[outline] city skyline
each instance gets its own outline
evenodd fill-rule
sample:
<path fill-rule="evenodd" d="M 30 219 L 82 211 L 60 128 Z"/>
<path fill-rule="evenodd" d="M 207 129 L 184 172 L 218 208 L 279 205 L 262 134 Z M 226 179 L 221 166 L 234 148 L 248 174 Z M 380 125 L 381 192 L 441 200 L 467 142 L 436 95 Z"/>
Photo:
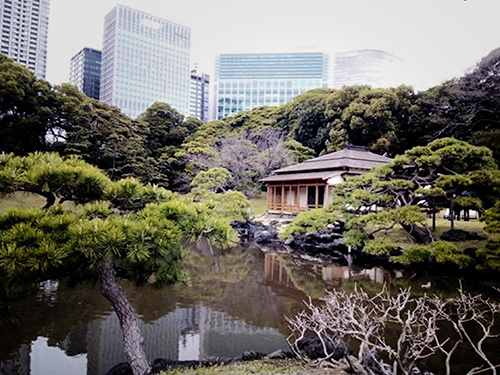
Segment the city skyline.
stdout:
<path fill-rule="evenodd" d="M 215 0 L 202 2 L 194 0 L 173 0 L 166 2 L 151 0 L 109 0 L 81 2 L 57 0 L 51 0 L 48 65 L 47 79 L 54 84 L 68 81 L 69 69 L 68 60 L 83 47 L 102 49 L 102 27 L 104 16 L 114 6 L 119 3 L 189 27 L 192 31 L 191 64 L 197 63 L 200 70 L 212 75 L 216 55 L 223 53 L 247 53 L 320 51 L 331 54 L 335 52 L 364 49 L 380 49 L 399 57 L 407 62 L 414 77 L 410 83 L 417 89 L 425 89 L 448 79 L 463 75 L 464 71 L 473 67 L 478 60 L 492 50 L 500 46 L 500 27 L 495 19 L 496 10 L 500 7 L 494 0 L 470 1 L 444 0 L 438 3 L 428 0 L 405 2 L 397 2 L 393 0 L 370 0 L 340 1 L 312 0 L 306 4 L 281 0 L 267 2 L 257 0 L 244 10 L 241 3 L 227 0 Z M 78 18 L 69 16 L 78 13 Z"/>

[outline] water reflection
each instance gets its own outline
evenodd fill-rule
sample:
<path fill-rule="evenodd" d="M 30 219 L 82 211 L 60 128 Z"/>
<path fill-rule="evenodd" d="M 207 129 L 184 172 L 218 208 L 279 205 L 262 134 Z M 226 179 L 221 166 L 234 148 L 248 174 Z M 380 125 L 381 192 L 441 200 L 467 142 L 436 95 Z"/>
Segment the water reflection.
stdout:
<path fill-rule="evenodd" d="M 380 289 L 382 282 L 400 288 L 410 281 L 396 280 L 401 276 L 379 268 L 365 270 L 330 264 L 313 263 L 289 255 L 270 252 L 264 253 L 259 248 L 238 248 L 218 253 L 201 245 L 200 249 L 188 251 L 185 257 L 185 269 L 190 277 L 190 284 L 172 286 L 160 291 L 121 282 L 141 317 L 147 357 L 151 360 L 161 357 L 176 360 L 188 360 L 219 357 L 236 357 L 247 349 L 268 353 L 287 346 L 285 340 L 288 333 L 284 315 L 292 315 L 303 308 L 302 301 L 308 297 L 320 298 L 328 288 L 351 288 L 354 282 Z M 59 373 L 70 375 L 101 375 L 117 363 L 125 361 L 121 332 L 117 318 L 95 284 L 84 283 L 74 287 L 67 286 L 64 281 L 50 281 L 40 285 L 38 293 L 19 302 L 10 311 L 15 311 L 16 323 L 5 320 L 0 341 L 0 374 L 52 375 Z M 420 286 L 421 280 L 415 280 Z"/>
<path fill-rule="evenodd" d="M 147 324 L 142 324 L 141 328 L 144 335 L 144 346 L 147 357 L 151 359 L 158 358 L 167 358 L 175 360 L 194 360 L 215 357 L 234 357 L 240 355 L 243 351 L 258 348 L 263 351 L 270 352 L 286 346 L 283 336 L 276 329 L 270 328 L 259 328 L 248 324 L 241 320 L 234 319 L 224 313 L 205 306 L 193 306 L 189 308 L 178 308 L 157 320 Z M 104 319 L 96 320 L 88 325 L 86 338 L 88 350 L 87 355 L 87 374 L 91 375 L 104 373 L 117 363 L 125 361 L 121 332 L 118 319 L 114 313 Z"/>
<path fill-rule="evenodd" d="M 309 264 L 310 272 L 328 285 L 337 286 L 344 280 L 356 281 L 357 280 L 369 280 L 380 284 L 387 283 L 391 277 L 391 272 L 378 267 L 368 269 L 352 268 L 348 266 L 332 264 Z M 291 257 L 273 253 L 266 253 L 265 258 L 264 273 L 266 281 L 297 289 L 293 282 L 290 269 L 291 261 Z M 302 271 L 307 266 L 305 262 L 301 262 L 298 266 Z"/>
<path fill-rule="evenodd" d="M 376 267 L 368 269 L 363 269 L 344 265 L 316 263 L 304 260 L 298 257 L 293 257 L 287 254 L 270 253 L 266 253 L 264 261 L 264 278 L 265 284 L 270 286 L 276 291 L 281 294 L 285 294 L 296 298 L 303 299 L 308 297 L 319 298 L 323 296 L 325 289 L 338 288 L 344 288 L 346 283 L 368 282 L 380 284 L 390 284 L 393 279 L 401 277 L 401 272 L 392 273 L 384 269 Z"/>
<path fill-rule="evenodd" d="M 185 257 L 186 271 L 190 276 L 190 285 L 176 285 L 160 291 L 144 287 L 138 287 L 126 282 L 121 282 L 142 319 L 142 329 L 145 339 L 144 344 L 147 357 L 151 360 L 159 357 L 180 360 L 239 356 L 244 350 L 254 350 L 268 353 L 287 346 L 285 341 L 286 327 L 282 316 L 301 303 L 299 299 L 279 295 L 263 282 L 264 255 L 257 249 L 235 249 L 226 252 L 213 254 L 200 251 L 189 251 Z M 55 369 L 47 367 L 44 362 L 49 361 L 62 369 L 64 374 L 86 375 L 103 374 L 117 363 L 125 361 L 121 332 L 117 318 L 99 292 L 97 285 L 84 283 L 74 288 L 67 286 L 64 282 L 50 281 L 41 284 L 36 294 L 21 301 L 15 306 L 17 324 L 6 323 L 0 343 L 0 374 L 54 374 Z M 85 365 L 83 371 L 81 366 L 82 360 Z"/>

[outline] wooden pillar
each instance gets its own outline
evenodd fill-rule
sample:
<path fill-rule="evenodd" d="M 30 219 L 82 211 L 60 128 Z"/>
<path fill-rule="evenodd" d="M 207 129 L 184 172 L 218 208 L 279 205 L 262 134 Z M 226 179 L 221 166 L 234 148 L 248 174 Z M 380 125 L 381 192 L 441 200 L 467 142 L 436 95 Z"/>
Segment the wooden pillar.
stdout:
<path fill-rule="evenodd" d="M 319 192 L 318 185 L 316 182 L 315 187 L 315 208 L 318 208 L 318 194 Z"/>
<path fill-rule="evenodd" d="M 297 209 L 297 211 L 300 211 L 300 185 L 298 185 L 296 186 L 295 199 L 295 205 Z"/>
<path fill-rule="evenodd" d="M 266 195 L 266 205 L 268 212 L 271 208 L 270 203 L 271 202 L 270 198 L 272 194 L 272 187 L 269 183 L 267 186 Z"/>
<path fill-rule="evenodd" d="M 282 184 L 281 189 L 282 189 L 281 196 L 281 210 L 283 211 L 284 206 L 284 202 L 285 192 L 284 184 Z"/>

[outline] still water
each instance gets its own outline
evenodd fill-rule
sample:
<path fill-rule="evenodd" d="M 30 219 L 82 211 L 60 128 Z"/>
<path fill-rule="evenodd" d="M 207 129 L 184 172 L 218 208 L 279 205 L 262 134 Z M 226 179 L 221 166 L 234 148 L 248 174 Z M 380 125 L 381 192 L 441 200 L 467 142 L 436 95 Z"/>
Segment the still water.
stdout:
<path fill-rule="evenodd" d="M 384 283 L 392 288 L 413 286 L 415 292 L 425 292 L 420 286 L 429 279 L 403 277 L 402 272 L 384 270 L 379 268 L 351 270 L 344 266 L 306 261 L 273 251 L 266 252 L 250 246 L 234 249 L 215 255 L 203 248 L 186 251 L 185 268 L 190 277 L 190 284 L 172 286 L 162 290 L 153 290 L 148 287 L 136 287 L 126 282 L 122 283 L 141 318 L 145 349 L 148 359 L 167 358 L 174 360 L 190 360 L 223 357 L 235 357 L 247 350 L 269 353 L 278 349 L 287 349 L 286 338 L 288 331 L 284 316 L 293 314 L 303 309 L 302 301 L 308 298 L 321 298 L 325 289 L 340 288 L 350 290 L 359 282 L 367 289 L 377 289 Z M 125 361 L 118 319 L 100 293 L 97 284 L 85 283 L 70 288 L 62 281 L 49 281 L 41 284 L 38 293 L 23 300 L 8 308 L 0 318 L 0 374 L 45 375 L 101 375 L 117 363 Z M 458 280 L 432 279 L 432 292 L 446 296 L 458 287 Z M 473 286 L 480 292 L 482 285 Z"/>

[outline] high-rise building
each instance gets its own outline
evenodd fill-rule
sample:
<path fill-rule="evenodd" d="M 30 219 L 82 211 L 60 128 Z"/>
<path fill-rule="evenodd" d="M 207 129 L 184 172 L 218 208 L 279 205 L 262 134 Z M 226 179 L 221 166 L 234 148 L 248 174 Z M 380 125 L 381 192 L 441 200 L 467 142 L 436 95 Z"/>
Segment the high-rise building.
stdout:
<path fill-rule="evenodd" d="M 90 48 L 83 48 L 71 59 L 70 68 L 70 83 L 76 86 L 87 96 L 94 99 L 99 99 L 101 71 L 101 51 Z"/>
<path fill-rule="evenodd" d="M 189 115 L 193 117 L 197 118 L 205 122 L 209 121 L 209 93 L 210 79 L 209 75 L 203 73 L 199 73 L 196 69 L 191 70 L 190 93 L 190 111 Z"/>
<path fill-rule="evenodd" d="M 397 86 L 404 83 L 403 60 L 384 51 L 378 50 L 358 50 L 336 53 L 333 57 L 333 88 L 339 89 L 344 86 L 357 85 L 367 85 L 380 88 Z"/>
<path fill-rule="evenodd" d="M 134 9 L 119 5 L 111 10 L 105 17 L 103 39 L 100 99 L 106 103 L 118 106 L 126 115 L 135 118 L 156 101 L 164 101 L 186 116 L 189 112 L 190 66 L 189 62 L 190 54 L 190 29 L 186 27 Z"/>
<path fill-rule="evenodd" d="M 34 73 L 37 78 L 45 79 L 47 60 L 47 43 L 49 12 L 49 4 L 50 0 L 0 0 L 0 28 L 1 32 L 0 49 L 0 53 L 8 56 L 16 62 L 26 66 Z"/>
<path fill-rule="evenodd" d="M 310 52 L 306 53 L 277 53 L 255 54 L 224 54 L 217 56 L 215 67 L 215 86 L 216 98 L 215 103 L 216 107 L 215 112 L 219 119 L 263 105 L 277 106 L 291 101 L 294 97 L 308 90 L 316 88 L 327 87 L 328 83 L 328 55 L 320 52 Z"/>

